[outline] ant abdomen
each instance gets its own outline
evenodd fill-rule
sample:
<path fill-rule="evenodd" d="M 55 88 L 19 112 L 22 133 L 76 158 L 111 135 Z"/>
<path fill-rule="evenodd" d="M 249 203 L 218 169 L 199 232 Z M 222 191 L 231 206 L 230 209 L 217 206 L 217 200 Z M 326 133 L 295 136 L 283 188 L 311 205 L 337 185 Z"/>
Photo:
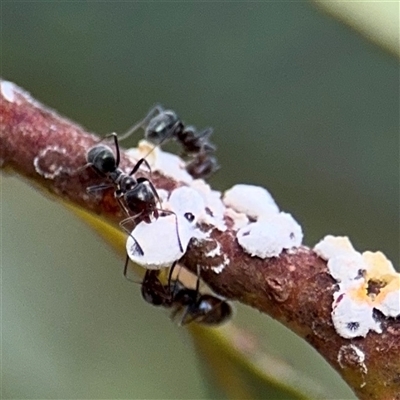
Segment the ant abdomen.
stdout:
<path fill-rule="evenodd" d="M 104 176 L 115 171 L 117 167 L 116 162 L 115 156 L 111 149 L 107 146 L 99 144 L 93 147 L 88 151 L 87 156 L 87 162 L 99 173 Z"/>

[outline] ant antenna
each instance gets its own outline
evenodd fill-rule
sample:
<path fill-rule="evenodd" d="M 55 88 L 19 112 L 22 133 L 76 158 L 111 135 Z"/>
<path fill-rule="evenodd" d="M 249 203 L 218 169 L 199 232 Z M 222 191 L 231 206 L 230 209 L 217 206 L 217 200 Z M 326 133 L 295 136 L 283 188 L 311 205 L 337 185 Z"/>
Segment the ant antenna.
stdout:
<path fill-rule="evenodd" d="M 142 128 L 143 130 L 145 126 L 148 125 L 151 120 L 155 117 L 155 113 L 161 114 L 164 110 L 162 106 L 160 104 L 156 104 L 148 113 L 144 119 L 138 122 L 133 125 L 123 134 L 119 136 L 119 140 L 121 141 L 126 139 L 129 137 L 139 129 Z"/>

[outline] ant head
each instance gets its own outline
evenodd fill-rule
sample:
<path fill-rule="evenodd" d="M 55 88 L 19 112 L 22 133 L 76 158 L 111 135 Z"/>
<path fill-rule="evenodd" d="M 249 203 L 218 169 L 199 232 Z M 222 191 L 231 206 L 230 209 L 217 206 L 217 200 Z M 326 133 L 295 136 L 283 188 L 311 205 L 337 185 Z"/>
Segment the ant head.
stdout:
<path fill-rule="evenodd" d="M 165 110 L 151 119 L 145 130 L 145 138 L 151 142 L 155 144 L 161 144 L 164 140 L 168 140 L 174 136 L 176 132 L 182 129 L 182 123 L 177 115 L 174 111 L 170 110 Z"/>
<path fill-rule="evenodd" d="M 103 174 L 107 174 L 115 171 L 117 167 L 116 163 L 116 159 L 111 149 L 107 146 L 99 144 L 93 147 L 88 151 L 87 156 L 87 162 L 93 166 L 99 173 Z"/>
<path fill-rule="evenodd" d="M 151 216 L 153 212 L 157 211 L 157 202 L 158 200 L 152 188 L 150 181 L 144 178 L 139 178 L 136 182 L 132 188 L 124 193 L 124 198 L 128 208 L 132 213 L 137 215 L 142 214 L 146 221 L 150 215 Z"/>

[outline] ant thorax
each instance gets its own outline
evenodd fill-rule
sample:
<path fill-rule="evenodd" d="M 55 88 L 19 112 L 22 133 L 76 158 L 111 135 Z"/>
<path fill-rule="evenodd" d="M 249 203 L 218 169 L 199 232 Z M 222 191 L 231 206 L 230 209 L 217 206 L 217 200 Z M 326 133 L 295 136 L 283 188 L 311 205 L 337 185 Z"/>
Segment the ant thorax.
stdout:
<path fill-rule="evenodd" d="M 157 208 L 157 204 L 158 200 L 153 191 L 149 181 L 139 178 L 135 186 L 131 189 L 125 192 L 123 196 L 124 201 L 127 207 L 133 215 L 142 215 L 142 219 L 144 222 L 151 223 L 153 217 L 158 219 L 159 211 Z"/>
<path fill-rule="evenodd" d="M 119 172 L 118 177 L 116 173 L 115 172 L 116 177 L 114 180 L 114 182 L 118 188 L 118 189 L 122 196 L 133 189 L 137 184 L 137 181 L 131 176 L 127 175 L 121 171 L 117 171 Z"/>

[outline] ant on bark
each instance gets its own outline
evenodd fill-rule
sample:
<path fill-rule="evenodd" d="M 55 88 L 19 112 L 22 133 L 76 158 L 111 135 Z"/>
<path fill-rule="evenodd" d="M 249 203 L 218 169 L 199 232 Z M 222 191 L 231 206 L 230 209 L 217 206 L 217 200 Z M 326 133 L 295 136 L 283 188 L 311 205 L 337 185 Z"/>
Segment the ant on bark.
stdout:
<path fill-rule="evenodd" d="M 209 138 L 213 131 L 211 127 L 199 132 L 192 126 L 186 126 L 174 111 L 170 110 L 166 110 L 160 105 L 155 105 L 148 113 L 146 117 L 131 127 L 119 140 L 122 140 L 128 137 L 141 128 L 144 130 L 146 139 L 156 145 L 160 145 L 171 140 L 174 140 L 180 143 L 183 151 L 182 156 L 191 158 L 186 167 L 187 172 L 195 179 L 201 178 L 203 179 L 207 178 L 219 168 L 217 160 L 213 155 L 216 149 L 215 145 L 209 142 Z"/>
<path fill-rule="evenodd" d="M 100 175 L 106 178 L 110 182 L 93 186 L 87 188 L 87 192 L 91 193 L 96 191 L 114 187 L 114 195 L 127 217 L 120 222 L 120 226 L 134 239 L 137 251 L 140 255 L 144 254 L 142 248 L 126 227 L 128 223 L 134 221 L 136 225 L 141 222 L 151 223 L 155 219 L 159 218 L 163 214 L 174 214 L 176 222 L 176 231 L 179 247 L 183 254 L 183 250 L 178 230 L 178 224 L 176 214 L 172 211 L 163 209 L 161 205 L 161 201 L 157 192 L 152 182 L 148 179 L 143 177 L 135 178 L 134 176 L 142 165 L 145 165 L 151 173 L 151 168 L 145 158 L 140 159 L 135 165 L 128 175 L 119 168 L 120 160 L 120 152 L 117 134 L 113 133 L 107 136 L 113 138 L 115 147 L 116 155 L 109 146 L 100 143 L 92 147 L 88 152 L 86 157 L 87 163 L 83 168 L 90 166 Z M 124 270 L 125 277 L 129 259 L 128 255 Z"/>
<path fill-rule="evenodd" d="M 143 299 L 147 302 L 155 306 L 162 306 L 173 310 L 171 317 L 175 319 L 179 313 L 181 316 L 179 325 L 185 325 L 192 322 L 195 322 L 207 325 L 218 325 L 227 321 L 232 316 L 232 309 L 228 302 L 218 297 L 208 294 L 201 294 L 199 290 L 200 279 L 197 277 L 196 289 L 190 289 L 184 286 L 184 284 L 177 279 L 172 280 L 171 278 L 175 263 L 171 268 L 167 285 L 163 285 L 159 278 L 160 270 L 147 270 L 142 283 L 141 291 Z"/>

